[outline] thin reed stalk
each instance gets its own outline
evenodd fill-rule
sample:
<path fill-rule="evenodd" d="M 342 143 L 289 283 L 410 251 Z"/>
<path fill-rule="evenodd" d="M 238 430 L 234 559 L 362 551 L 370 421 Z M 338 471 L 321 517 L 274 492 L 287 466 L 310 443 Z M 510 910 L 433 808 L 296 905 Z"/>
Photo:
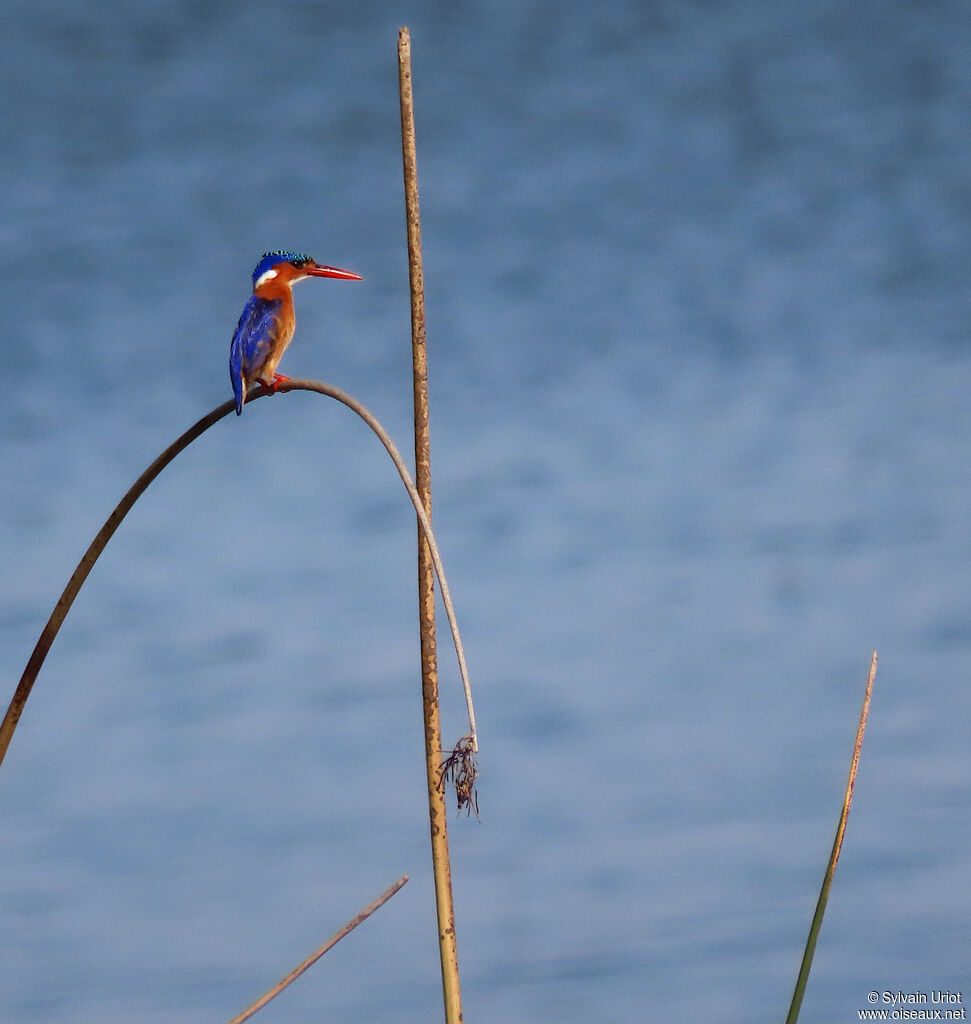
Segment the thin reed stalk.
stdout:
<path fill-rule="evenodd" d="M 462 1012 L 444 790 L 442 786 L 442 752 L 435 619 L 435 600 L 431 553 L 424 530 L 418 530 L 418 583 L 422 694 L 429 817 L 446 1024 L 460 1024 Z M 403 166 L 411 304 L 416 485 L 428 519 L 432 518 L 427 359 L 422 256 L 410 35 L 406 26 L 399 29 L 398 54 Z M 474 718 L 470 718 L 472 753 L 477 747 Z"/>
<path fill-rule="evenodd" d="M 795 1024 L 798 1019 L 831 886 L 843 842 L 860 760 L 863 739 L 866 727 L 877 666 L 877 652 L 873 651 L 854 748 L 843 804 L 830 857 L 823 880 L 789 1010 L 785 1024 Z"/>
<path fill-rule="evenodd" d="M 243 1024 L 298 978 L 341 940 L 382 906 L 404 886 L 409 878 L 405 874 L 379 897 L 360 912 L 340 929 L 325 943 L 245 1010 L 231 1020 L 227 1024 Z"/>
<path fill-rule="evenodd" d="M 33 650 L 0 727 L 0 765 L 3 760 L 30 693 L 51 646 L 84 582 L 109 541 L 135 503 L 153 481 L 185 448 L 216 423 L 236 409 L 233 401 L 228 401 L 207 414 L 164 450 L 138 478 L 112 512 L 84 554 L 57 602 L 52 613 Z M 462 642 L 442 562 L 430 523 L 404 460 L 381 424 L 363 404 L 341 390 L 319 381 L 295 379 L 280 383 L 278 391 L 311 391 L 339 401 L 361 417 L 378 437 L 391 458 L 408 493 L 432 556 L 449 622 L 469 710 L 470 728 L 474 730 L 474 713 L 471 702 L 471 690 Z M 266 392 L 255 386 L 247 396 L 247 405 L 264 396 Z"/>

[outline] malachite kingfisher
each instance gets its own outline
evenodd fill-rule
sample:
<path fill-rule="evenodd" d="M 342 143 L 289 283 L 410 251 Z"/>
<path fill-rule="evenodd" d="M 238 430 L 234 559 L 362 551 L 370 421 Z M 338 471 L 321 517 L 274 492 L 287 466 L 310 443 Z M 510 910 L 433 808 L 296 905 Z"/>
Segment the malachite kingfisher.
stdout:
<path fill-rule="evenodd" d="M 231 343 L 230 373 L 235 399 L 237 416 L 241 414 L 248 387 L 256 381 L 272 393 L 279 382 L 290 379 L 276 373 L 276 369 L 294 334 L 295 320 L 292 285 L 308 277 L 325 277 L 346 280 L 361 280 L 360 275 L 334 267 L 319 265 L 309 256 L 288 251 L 274 251 L 263 254 L 253 273 L 253 291 L 244 308 Z"/>

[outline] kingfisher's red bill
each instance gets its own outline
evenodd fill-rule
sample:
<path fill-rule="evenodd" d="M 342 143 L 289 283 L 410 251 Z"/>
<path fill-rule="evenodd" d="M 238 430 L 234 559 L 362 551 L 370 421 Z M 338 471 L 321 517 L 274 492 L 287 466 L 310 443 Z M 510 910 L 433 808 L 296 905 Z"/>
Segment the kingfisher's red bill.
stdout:
<path fill-rule="evenodd" d="M 317 264 L 310 256 L 286 251 L 275 251 L 264 254 L 253 272 L 253 291 L 244 308 L 231 343 L 230 372 L 236 404 L 236 415 L 241 414 L 248 387 L 257 382 L 271 391 L 280 380 L 288 379 L 275 372 L 280 360 L 294 334 L 295 318 L 292 294 L 292 285 L 308 277 L 325 277 L 343 280 L 361 280 L 360 275 L 339 268 Z"/>
<path fill-rule="evenodd" d="M 362 280 L 361 276 L 349 271 L 334 267 L 319 265 L 314 263 L 305 267 L 305 273 L 309 276 L 327 277 L 345 280 Z"/>

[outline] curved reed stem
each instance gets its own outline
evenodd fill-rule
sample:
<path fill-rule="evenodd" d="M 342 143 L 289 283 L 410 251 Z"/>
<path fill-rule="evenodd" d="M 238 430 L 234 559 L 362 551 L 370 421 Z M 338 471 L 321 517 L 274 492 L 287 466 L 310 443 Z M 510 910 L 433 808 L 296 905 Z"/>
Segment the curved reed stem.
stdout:
<path fill-rule="evenodd" d="M 234 401 L 227 401 L 199 420 L 158 456 L 137 479 L 109 516 L 81 559 L 56 604 L 32 652 L 0 727 L 0 765 L 3 760 L 32 688 L 52 644 L 89 573 L 116 530 L 138 499 L 153 481 L 176 456 L 208 429 L 235 409 Z M 404 462 L 386 431 L 366 407 L 345 392 L 319 381 L 294 379 L 278 384 L 279 392 L 302 390 L 315 392 L 339 401 L 360 416 L 378 437 L 392 459 L 409 495 L 431 552 L 452 634 L 466 698 L 472 740 L 477 744 L 474 712 L 464 651 L 443 566 L 429 521 Z M 267 393 L 257 386 L 247 395 L 247 405 Z"/>
<path fill-rule="evenodd" d="M 442 600 L 449 623 L 466 701 L 473 753 L 478 750 L 477 731 L 468 670 L 456 616 L 442 561 L 429 518 L 415 484 L 410 475 L 406 464 L 390 437 L 380 423 L 367 408 L 351 396 L 331 386 L 318 381 L 294 379 L 278 384 L 278 391 L 303 390 L 313 391 L 331 397 L 345 405 L 365 421 L 380 440 L 391 458 L 408 493 L 430 551 L 435 572 L 439 582 Z"/>

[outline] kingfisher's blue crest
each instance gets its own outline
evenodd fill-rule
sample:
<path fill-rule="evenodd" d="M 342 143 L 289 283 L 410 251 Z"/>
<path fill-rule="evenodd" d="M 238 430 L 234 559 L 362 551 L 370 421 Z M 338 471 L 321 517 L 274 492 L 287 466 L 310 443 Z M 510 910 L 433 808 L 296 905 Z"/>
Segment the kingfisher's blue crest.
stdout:
<path fill-rule="evenodd" d="M 301 265 L 314 262 L 311 258 L 305 254 L 296 253 L 291 251 L 278 250 L 263 254 L 252 275 L 254 285 L 266 271 L 284 262 Z"/>
<path fill-rule="evenodd" d="M 360 280 L 360 276 L 352 272 L 318 264 L 308 255 L 285 250 L 264 253 L 253 272 L 253 291 L 244 308 L 231 343 L 230 372 L 237 414 L 241 414 L 248 387 L 256 382 L 272 393 L 278 382 L 289 379 L 276 373 L 276 368 L 294 333 L 295 321 L 291 285 L 307 277 L 328 277 L 347 280 Z"/>

